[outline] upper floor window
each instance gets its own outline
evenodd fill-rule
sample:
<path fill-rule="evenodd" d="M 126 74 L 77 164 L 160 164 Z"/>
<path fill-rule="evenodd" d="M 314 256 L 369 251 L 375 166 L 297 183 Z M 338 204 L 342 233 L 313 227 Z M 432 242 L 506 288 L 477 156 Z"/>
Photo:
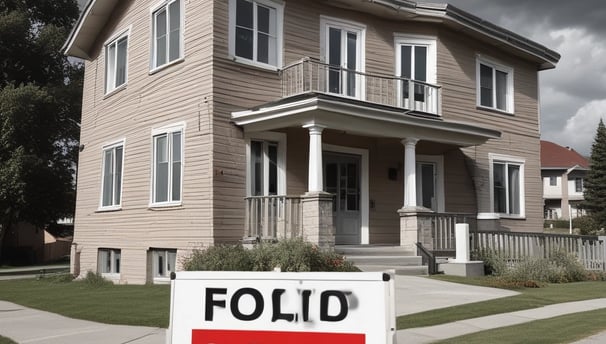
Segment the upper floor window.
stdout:
<path fill-rule="evenodd" d="M 345 21 L 340 19 L 327 17 L 322 16 L 320 20 L 321 30 L 321 51 L 323 60 L 328 64 L 327 77 L 327 91 L 333 93 L 345 95 L 351 97 L 364 98 L 364 87 L 362 87 L 363 78 L 360 72 L 364 72 L 365 68 L 365 26 L 354 22 Z"/>
<path fill-rule="evenodd" d="M 122 174 L 123 174 L 123 161 L 124 141 L 121 141 L 114 144 L 103 147 L 102 186 L 101 209 L 110 209 L 119 208 L 121 204 Z"/>
<path fill-rule="evenodd" d="M 157 205 L 168 205 L 179 204 L 181 201 L 182 181 L 183 175 L 182 167 L 183 163 L 183 137 L 184 125 L 178 125 L 176 126 L 158 129 L 153 131 L 153 175 L 152 198 L 152 204 Z"/>
<path fill-rule="evenodd" d="M 109 93 L 123 85 L 125 85 L 127 81 L 127 59 L 128 37 L 128 31 L 126 31 L 105 45 L 105 94 Z"/>
<path fill-rule="evenodd" d="M 478 57 L 476 61 L 477 93 L 477 100 L 478 106 L 489 108 L 506 112 L 513 113 L 513 69 L 490 60 L 483 57 Z"/>
<path fill-rule="evenodd" d="M 555 176 L 550 176 L 549 179 L 549 185 L 552 186 L 557 186 L 557 177 Z"/>
<path fill-rule="evenodd" d="M 234 57 L 236 61 L 258 65 L 262 67 L 274 69 L 281 66 L 282 52 L 282 34 L 283 12 L 283 4 L 268 0 L 230 0 L 229 18 L 230 22 L 229 30 L 229 54 Z"/>
<path fill-rule="evenodd" d="M 160 67 L 182 58 L 183 34 L 182 0 L 168 0 L 152 11 L 153 38 L 152 69 Z"/>
<path fill-rule="evenodd" d="M 583 191 L 583 178 L 575 178 L 575 192 L 580 193 L 584 192 Z"/>
<path fill-rule="evenodd" d="M 436 84 L 437 65 L 436 40 L 432 37 L 395 35 L 396 59 L 396 75 L 401 78 L 398 84 L 398 95 L 397 104 L 407 109 L 435 113 L 438 111 L 437 106 L 437 87 L 428 84 Z"/>
<path fill-rule="evenodd" d="M 517 217 L 522 217 L 525 215 L 524 178 L 524 160 L 518 158 L 494 155 L 490 155 L 492 173 L 491 177 L 493 209 L 495 213 Z"/>

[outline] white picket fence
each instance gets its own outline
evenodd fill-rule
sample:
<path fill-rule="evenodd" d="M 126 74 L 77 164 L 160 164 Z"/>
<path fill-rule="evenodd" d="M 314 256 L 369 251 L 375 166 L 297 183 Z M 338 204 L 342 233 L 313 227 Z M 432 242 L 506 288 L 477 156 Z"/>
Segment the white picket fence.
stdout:
<path fill-rule="evenodd" d="M 606 271 L 606 237 L 586 236 L 564 235 L 537 233 L 506 232 L 494 231 L 479 231 L 472 234 L 472 246 L 477 250 L 489 250 L 494 252 L 503 258 L 510 262 L 515 262 L 527 257 L 549 258 L 549 256 L 558 250 L 563 250 L 577 256 L 580 262 L 584 265 L 587 270 L 600 271 Z"/>

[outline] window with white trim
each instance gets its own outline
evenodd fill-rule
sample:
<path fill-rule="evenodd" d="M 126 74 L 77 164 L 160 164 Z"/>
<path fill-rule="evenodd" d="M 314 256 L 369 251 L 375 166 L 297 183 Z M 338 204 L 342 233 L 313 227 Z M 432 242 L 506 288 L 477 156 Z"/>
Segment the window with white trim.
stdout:
<path fill-rule="evenodd" d="M 182 167 L 183 163 L 183 126 L 176 126 L 167 128 L 154 130 L 153 135 L 153 174 L 152 205 L 164 205 L 179 204 L 181 200 L 183 171 Z"/>
<path fill-rule="evenodd" d="M 435 84 L 437 76 L 437 57 L 436 38 L 428 36 L 410 36 L 399 34 L 395 34 L 396 76 L 403 78 L 398 84 L 398 105 L 408 109 L 434 113 L 438 113 L 437 104 L 437 87 L 432 87 L 426 84 Z"/>
<path fill-rule="evenodd" d="M 323 61 L 329 65 L 327 73 L 326 89 L 330 92 L 360 99 L 364 99 L 365 95 L 365 90 L 363 86 L 363 73 L 365 70 L 365 39 L 366 27 L 361 24 L 336 18 L 321 16 L 320 21 L 321 29 L 321 52 Z"/>
<path fill-rule="evenodd" d="M 491 179 L 493 212 L 514 217 L 522 217 L 525 215 L 524 178 L 524 159 L 507 159 L 507 157 L 497 156 L 491 156 Z"/>
<path fill-rule="evenodd" d="M 514 102 L 513 101 L 513 68 L 499 64 L 483 57 L 477 57 L 476 62 L 477 94 L 477 102 L 478 106 L 489 108 L 506 112 L 513 113 Z"/>
<path fill-rule="evenodd" d="M 175 267 L 176 265 L 176 257 L 177 249 L 151 249 L 152 259 L 153 279 L 158 280 L 168 279 L 171 273 L 176 271 Z"/>
<path fill-rule="evenodd" d="M 583 178 L 575 178 L 574 183 L 575 181 L 575 192 L 578 193 L 582 193 L 583 191 Z"/>
<path fill-rule="evenodd" d="M 229 5 L 229 53 L 236 61 L 254 64 L 263 67 L 268 67 L 272 69 L 281 67 L 282 51 L 283 4 L 278 2 L 267 0 L 230 0 Z"/>
<path fill-rule="evenodd" d="M 121 249 L 99 248 L 98 251 L 98 272 L 102 275 L 119 275 L 121 266 Z"/>
<path fill-rule="evenodd" d="M 247 149 L 247 196 L 254 196 L 284 195 L 286 187 L 285 184 L 285 150 L 286 140 L 285 135 L 278 133 L 270 133 L 258 133 L 255 137 L 248 140 Z"/>
<path fill-rule="evenodd" d="M 126 84 L 127 80 L 127 60 L 128 38 L 128 31 L 126 31 L 105 45 L 105 94 L 109 93 L 119 87 Z"/>
<path fill-rule="evenodd" d="M 183 49 L 183 11 L 182 0 L 168 0 L 152 11 L 152 44 L 153 48 L 152 57 L 152 69 L 161 67 L 181 58 Z"/>
<path fill-rule="evenodd" d="M 121 204 L 122 176 L 123 174 L 123 163 L 124 141 L 119 141 L 119 142 L 103 147 L 102 180 L 101 209 L 106 209 L 119 208 Z"/>
<path fill-rule="evenodd" d="M 557 186 L 557 177 L 555 176 L 550 176 L 549 179 L 549 185 L 552 186 Z"/>

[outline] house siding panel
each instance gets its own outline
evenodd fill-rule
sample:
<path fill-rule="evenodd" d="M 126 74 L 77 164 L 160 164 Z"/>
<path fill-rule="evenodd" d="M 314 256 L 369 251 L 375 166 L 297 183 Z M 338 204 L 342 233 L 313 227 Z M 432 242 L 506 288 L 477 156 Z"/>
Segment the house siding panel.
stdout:
<path fill-rule="evenodd" d="M 92 60 L 85 63 L 85 71 L 81 141 L 85 148 L 80 154 L 74 241 L 81 250 L 80 270 L 83 275 L 88 271 L 96 271 L 97 247 L 122 249 L 122 283 L 143 283 L 147 281 L 146 254 L 149 247 L 177 248 L 186 253 L 193 248 L 212 243 L 211 152 L 210 126 L 212 79 L 212 2 L 185 2 L 184 60 L 150 75 L 150 38 L 151 30 L 150 1 L 126 1 L 117 6 L 111 20 L 97 40 Z M 180 122 L 185 122 L 182 205 L 174 208 L 149 208 L 151 190 L 152 150 L 152 129 Z M 120 211 L 98 212 L 101 185 L 102 146 L 117 139 L 125 139 L 122 206 Z M 104 96 L 104 41 L 118 30 L 130 27 L 128 54 L 128 83 L 126 87 L 108 96 Z"/>

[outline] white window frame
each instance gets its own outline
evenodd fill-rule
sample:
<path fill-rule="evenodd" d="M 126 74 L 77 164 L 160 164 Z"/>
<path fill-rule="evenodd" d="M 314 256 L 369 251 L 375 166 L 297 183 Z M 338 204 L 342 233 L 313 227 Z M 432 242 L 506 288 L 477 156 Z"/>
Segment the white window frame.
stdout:
<path fill-rule="evenodd" d="M 269 132 L 257 132 L 257 133 L 246 135 L 245 139 L 246 141 L 246 193 L 247 197 L 252 196 L 252 172 L 251 159 L 252 155 L 251 150 L 251 141 L 275 142 L 278 146 L 277 159 L 277 172 L 278 184 L 277 195 L 286 195 L 286 151 L 287 137 L 285 133 Z M 269 164 L 269 160 L 267 156 L 267 151 L 265 148 L 263 160 L 264 166 L 264 181 L 268 180 Z M 268 183 L 264 182 L 264 195 L 268 195 Z"/>
<path fill-rule="evenodd" d="M 176 272 L 177 254 L 177 249 L 157 248 L 151 248 L 150 251 L 152 264 L 152 278 L 154 283 L 170 283 L 170 275 L 172 272 Z M 163 262 L 164 275 L 158 275 L 158 258 L 160 254 L 165 258 Z M 171 253 L 174 253 L 175 260 L 172 262 L 168 261 Z M 170 265 L 172 265 L 172 269 L 169 269 Z"/>
<path fill-rule="evenodd" d="M 121 209 L 122 201 L 124 178 L 124 167 L 125 147 L 126 139 L 121 139 L 103 146 L 102 149 L 101 161 L 102 159 L 101 168 L 101 187 L 98 211 L 106 211 L 117 210 Z M 114 170 L 115 168 L 115 149 L 118 147 L 122 147 L 122 164 L 120 173 L 121 177 L 120 184 L 120 197 L 117 204 L 113 204 L 107 205 L 103 206 L 103 197 L 105 178 L 105 152 L 109 150 L 114 150 L 113 158 Z M 114 178 L 112 184 L 116 183 Z M 113 185 L 111 190 L 115 190 Z M 115 170 L 113 175 L 115 176 Z"/>
<path fill-rule="evenodd" d="M 580 177 L 575 177 L 574 180 L 574 187 L 575 193 L 580 194 L 578 193 L 583 193 L 584 189 L 584 178 Z M 579 190 L 577 182 L 580 181 L 580 190 Z"/>
<path fill-rule="evenodd" d="M 321 15 L 320 18 L 320 55 L 323 62 L 328 64 L 329 38 L 330 27 L 343 30 L 352 31 L 358 33 L 359 43 L 356 53 L 356 57 L 358 62 L 358 67 L 356 71 L 361 73 L 365 73 L 365 59 L 366 25 L 353 21 Z M 356 89 L 355 99 L 364 100 L 366 99 L 366 90 L 364 76 L 357 74 L 356 79 L 357 86 Z M 346 42 L 342 41 L 341 52 L 345 51 Z M 339 95 L 344 97 L 348 97 L 343 91 Z M 328 85 L 325 87 L 328 93 Z M 326 81 L 328 83 L 328 77 Z"/>
<path fill-rule="evenodd" d="M 185 24 L 184 17 L 185 8 L 183 0 L 163 0 L 156 4 L 150 9 L 151 25 L 151 43 L 150 66 L 150 74 L 153 74 L 167 67 L 180 62 L 184 60 L 184 38 Z M 168 10 L 169 6 L 175 2 L 180 2 L 180 12 L 179 53 L 179 57 L 171 61 L 169 56 L 170 44 L 170 26 Z M 156 43 L 156 13 L 163 9 L 165 9 L 167 14 L 167 22 L 166 59 L 166 63 L 159 65 L 157 64 Z"/>
<path fill-rule="evenodd" d="M 152 167 L 150 202 L 150 207 L 155 207 L 178 206 L 182 204 L 183 198 L 183 180 L 185 165 L 185 122 L 181 122 L 159 128 L 153 129 L 151 133 L 152 155 L 151 164 L 152 162 Z M 176 132 L 181 132 L 181 150 L 180 187 L 180 200 L 171 200 L 172 190 L 172 183 L 173 169 L 172 164 L 169 164 L 168 173 L 168 201 L 156 202 L 156 178 L 157 174 L 156 169 L 156 136 L 165 135 L 170 138 L 171 134 Z M 167 148 L 168 152 L 168 162 L 172 161 L 172 140 L 167 140 L 169 147 Z"/>
<path fill-rule="evenodd" d="M 426 66 L 427 70 L 426 83 L 433 84 L 437 84 L 437 40 L 435 36 L 414 35 L 410 35 L 399 33 L 395 33 L 394 36 L 395 58 L 395 76 L 402 77 L 401 59 L 402 59 L 401 47 L 406 45 L 413 46 L 427 47 L 427 55 Z M 431 95 L 427 95 L 426 104 L 429 105 L 433 104 L 433 99 L 431 99 Z M 441 113 L 440 109 L 427 108 L 427 112 Z M 401 96 L 397 96 L 397 102 L 398 106 L 403 106 Z M 402 95 L 401 83 L 398 81 L 398 95 Z"/>
<path fill-rule="evenodd" d="M 128 67 L 129 55 L 130 35 L 131 27 L 129 26 L 128 28 L 121 30 L 116 34 L 111 37 L 104 44 L 105 73 L 104 92 L 105 96 L 112 94 L 126 87 L 128 83 Z M 116 86 L 117 66 L 117 42 L 126 37 L 125 73 L 125 78 L 124 83 Z M 111 45 L 116 45 L 116 56 L 114 56 L 114 70 L 110 73 L 109 69 L 108 50 Z M 110 85 L 110 81 L 113 81 L 113 85 Z"/>
<path fill-rule="evenodd" d="M 479 108 L 488 109 L 509 114 L 514 114 L 514 70 L 513 68 L 488 57 L 480 55 L 476 55 L 476 103 Z M 493 86 L 492 98 L 493 106 L 486 106 L 481 104 L 481 75 L 480 66 L 484 65 L 492 68 L 493 72 L 492 82 Z M 495 72 L 496 70 L 507 73 L 506 105 L 506 109 L 501 109 L 497 108 L 496 92 L 496 81 Z"/>
<path fill-rule="evenodd" d="M 97 267 L 98 273 L 105 278 L 115 281 L 120 279 L 120 272 L 122 269 L 122 254 L 120 249 L 110 248 L 98 248 L 97 253 Z M 100 258 L 102 251 L 106 251 L 109 256 L 110 260 L 110 272 L 102 272 Z M 116 266 L 116 256 L 117 254 L 120 262 L 118 267 Z"/>
<path fill-rule="evenodd" d="M 436 210 L 439 214 L 445 212 L 445 204 L 444 181 L 444 155 L 416 155 L 416 160 L 415 169 L 417 164 L 422 163 L 429 163 L 434 164 L 436 176 L 435 181 L 435 192 Z M 417 200 L 421 191 L 421 189 L 417 184 Z"/>
<path fill-rule="evenodd" d="M 524 158 L 499 154 L 489 153 L 489 174 L 490 196 L 490 208 L 493 213 L 500 215 L 500 218 L 525 219 L 525 165 L 526 161 Z M 520 196 L 520 214 L 501 213 L 497 213 L 495 209 L 494 196 L 494 163 L 500 163 L 508 165 L 510 164 L 520 166 L 520 188 L 519 192 Z M 506 201 L 507 209 L 509 206 L 509 184 L 506 187 Z M 506 182 L 508 183 L 508 178 L 506 178 Z"/>
<path fill-rule="evenodd" d="M 236 56 L 236 42 L 235 38 L 236 28 L 236 12 L 237 0 L 229 0 L 229 27 L 228 32 L 229 36 L 228 43 L 228 50 L 229 58 L 236 62 L 253 66 L 274 71 L 279 70 L 283 65 L 283 41 L 284 5 L 284 1 L 260 0 L 249 0 L 253 5 L 253 59 L 249 59 L 241 56 Z M 256 24 L 257 18 L 257 4 L 276 9 L 276 65 L 266 63 L 257 61 L 257 38 L 256 34 L 258 29 Z"/>

